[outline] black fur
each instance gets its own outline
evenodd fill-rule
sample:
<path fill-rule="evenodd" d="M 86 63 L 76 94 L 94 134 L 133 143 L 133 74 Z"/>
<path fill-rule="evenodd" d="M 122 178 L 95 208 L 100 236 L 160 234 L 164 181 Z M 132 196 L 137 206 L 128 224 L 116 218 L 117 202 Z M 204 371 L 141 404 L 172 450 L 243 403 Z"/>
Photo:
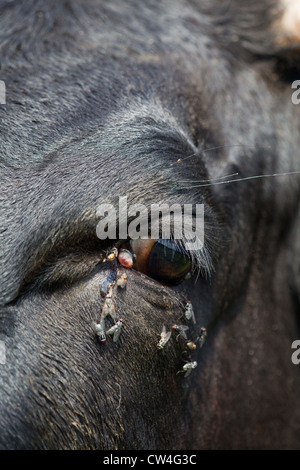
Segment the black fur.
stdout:
<path fill-rule="evenodd" d="M 13 1 L 0 3 L 1 80 L 6 82 L 6 104 L 1 106 L 1 211 L 0 340 L 6 341 L 7 363 L 1 366 L 0 444 L 3 449 L 130 449 L 293 448 L 299 448 L 298 429 L 300 414 L 298 370 L 291 362 L 291 342 L 297 338 L 300 291 L 299 203 L 300 187 L 298 175 L 254 180 L 202 188 L 196 187 L 200 180 L 214 179 L 237 172 L 242 176 L 300 171 L 299 107 L 291 103 L 291 81 L 297 78 L 300 57 L 291 50 L 279 47 L 271 26 L 280 12 L 275 2 L 217 1 L 49 1 Z M 128 195 L 128 203 L 176 202 L 205 204 L 207 248 L 215 266 L 212 276 L 196 276 L 182 289 L 165 287 L 130 271 L 126 289 L 117 291 L 114 300 L 118 311 L 124 313 L 124 327 L 118 343 L 98 344 L 94 331 L 103 303 L 99 288 L 108 275 L 108 266 L 100 261 L 111 246 L 96 238 L 97 206 L 102 202 L 117 204 L 118 197 Z M 162 352 L 155 348 L 163 325 L 171 325 L 183 317 L 185 299 L 192 297 L 197 323 L 191 334 L 197 336 L 196 328 L 208 327 L 208 343 L 196 355 L 199 366 L 186 381 L 178 372 L 184 365 L 180 341 L 170 340 Z"/>

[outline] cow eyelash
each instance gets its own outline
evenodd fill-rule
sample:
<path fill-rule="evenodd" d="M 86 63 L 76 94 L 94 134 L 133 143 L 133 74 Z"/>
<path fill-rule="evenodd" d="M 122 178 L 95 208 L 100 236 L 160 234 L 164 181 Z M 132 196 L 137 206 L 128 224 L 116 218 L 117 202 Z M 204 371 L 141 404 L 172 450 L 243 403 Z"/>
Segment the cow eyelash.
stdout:
<path fill-rule="evenodd" d="M 190 249 L 187 245 L 189 244 L 183 239 L 178 240 L 174 240 L 176 246 L 182 249 L 183 251 L 188 253 L 191 260 L 192 268 L 192 273 L 198 275 L 196 276 L 202 275 L 201 276 L 206 278 L 210 278 L 214 269 L 213 263 L 211 255 L 209 251 L 205 245 L 200 249 Z"/>
<path fill-rule="evenodd" d="M 212 260 L 206 248 L 198 249 L 191 249 L 187 241 L 183 240 L 170 239 L 166 240 L 165 239 L 151 240 L 147 239 L 131 240 L 130 239 L 119 242 L 118 260 L 124 267 L 132 267 L 136 270 L 164 284 L 175 285 L 194 275 L 198 278 L 199 275 L 206 278 L 210 277 L 213 270 Z"/>

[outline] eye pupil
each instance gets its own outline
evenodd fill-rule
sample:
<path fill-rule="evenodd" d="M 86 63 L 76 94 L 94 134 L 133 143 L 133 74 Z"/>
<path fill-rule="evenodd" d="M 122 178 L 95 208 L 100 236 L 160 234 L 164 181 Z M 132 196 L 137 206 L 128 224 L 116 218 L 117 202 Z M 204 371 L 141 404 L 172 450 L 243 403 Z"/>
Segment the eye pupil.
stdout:
<path fill-rule="evenodd" d="M 170 285 L 174 285 L 178 284 L 185 279 L 189 279 L 190 275 L 192 264 L 188 253 L 174 240 L 161 239 L 155 240 L 149 239 L 125 240 L 119 251 L 118 261 L 125 267 L 130 267 L 162 283 Z"/>
<path fill-rule="evenodd" d="M 148 264 L 148 275 L 153 278 L 161 282 L 169 284 L 176 284 L 182 281 L 191 269 L 191 261 L 187 253 L 173 240 L 166 240 L 160 239 L 154 245 L 150 254 Z"/>

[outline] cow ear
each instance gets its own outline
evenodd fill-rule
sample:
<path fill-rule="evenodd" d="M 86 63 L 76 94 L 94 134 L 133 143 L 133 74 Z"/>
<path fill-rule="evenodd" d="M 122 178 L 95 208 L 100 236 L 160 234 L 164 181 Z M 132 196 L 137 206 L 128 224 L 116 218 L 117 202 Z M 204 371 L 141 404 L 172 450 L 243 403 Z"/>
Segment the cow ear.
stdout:
<path fill-rule="evenodd" d="M 280 0 L 278 13 L 272 24 L 271 30 L 272 30 L 273 45 L 274 49 L 273 52 L 277 57 L 282 70 L 293 71 L 299 75 L 300 69 L 300 0 Z"/>
<path fill-rule="evenodd" d="M 279 47 L 287 49 L 291 49 L 300 54 L 300 0 L 281 0 L 279 13 L 277 18 L 273 24 L 273 32 L 277 43 Z"/>

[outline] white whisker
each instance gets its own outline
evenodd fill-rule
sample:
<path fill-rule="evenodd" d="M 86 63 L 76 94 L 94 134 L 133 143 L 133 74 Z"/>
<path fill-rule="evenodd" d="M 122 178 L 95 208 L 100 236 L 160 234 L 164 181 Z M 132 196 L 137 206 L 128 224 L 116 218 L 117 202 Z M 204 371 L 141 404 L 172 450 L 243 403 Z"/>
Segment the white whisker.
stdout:
<path fill-rule="evenodd" d="M 231 183 L 238 182 L 255 179 L 264 178 L 283 176 L 287 176 L 291 175 L 300 174 L 300 170 L 298 171 L 282 173 L 267 174 L 257 175 L 240 178 L 232 179 L 225 181 L 220 181 L 213 183 L 198 184 L 192 185 L 192 184 L 182 188 L 187 188 L 189 189 L 194 188 L 198 188 L 216 185 L 227 184 Z M 182 181 L 185 182 L 187 181 Z"/>

